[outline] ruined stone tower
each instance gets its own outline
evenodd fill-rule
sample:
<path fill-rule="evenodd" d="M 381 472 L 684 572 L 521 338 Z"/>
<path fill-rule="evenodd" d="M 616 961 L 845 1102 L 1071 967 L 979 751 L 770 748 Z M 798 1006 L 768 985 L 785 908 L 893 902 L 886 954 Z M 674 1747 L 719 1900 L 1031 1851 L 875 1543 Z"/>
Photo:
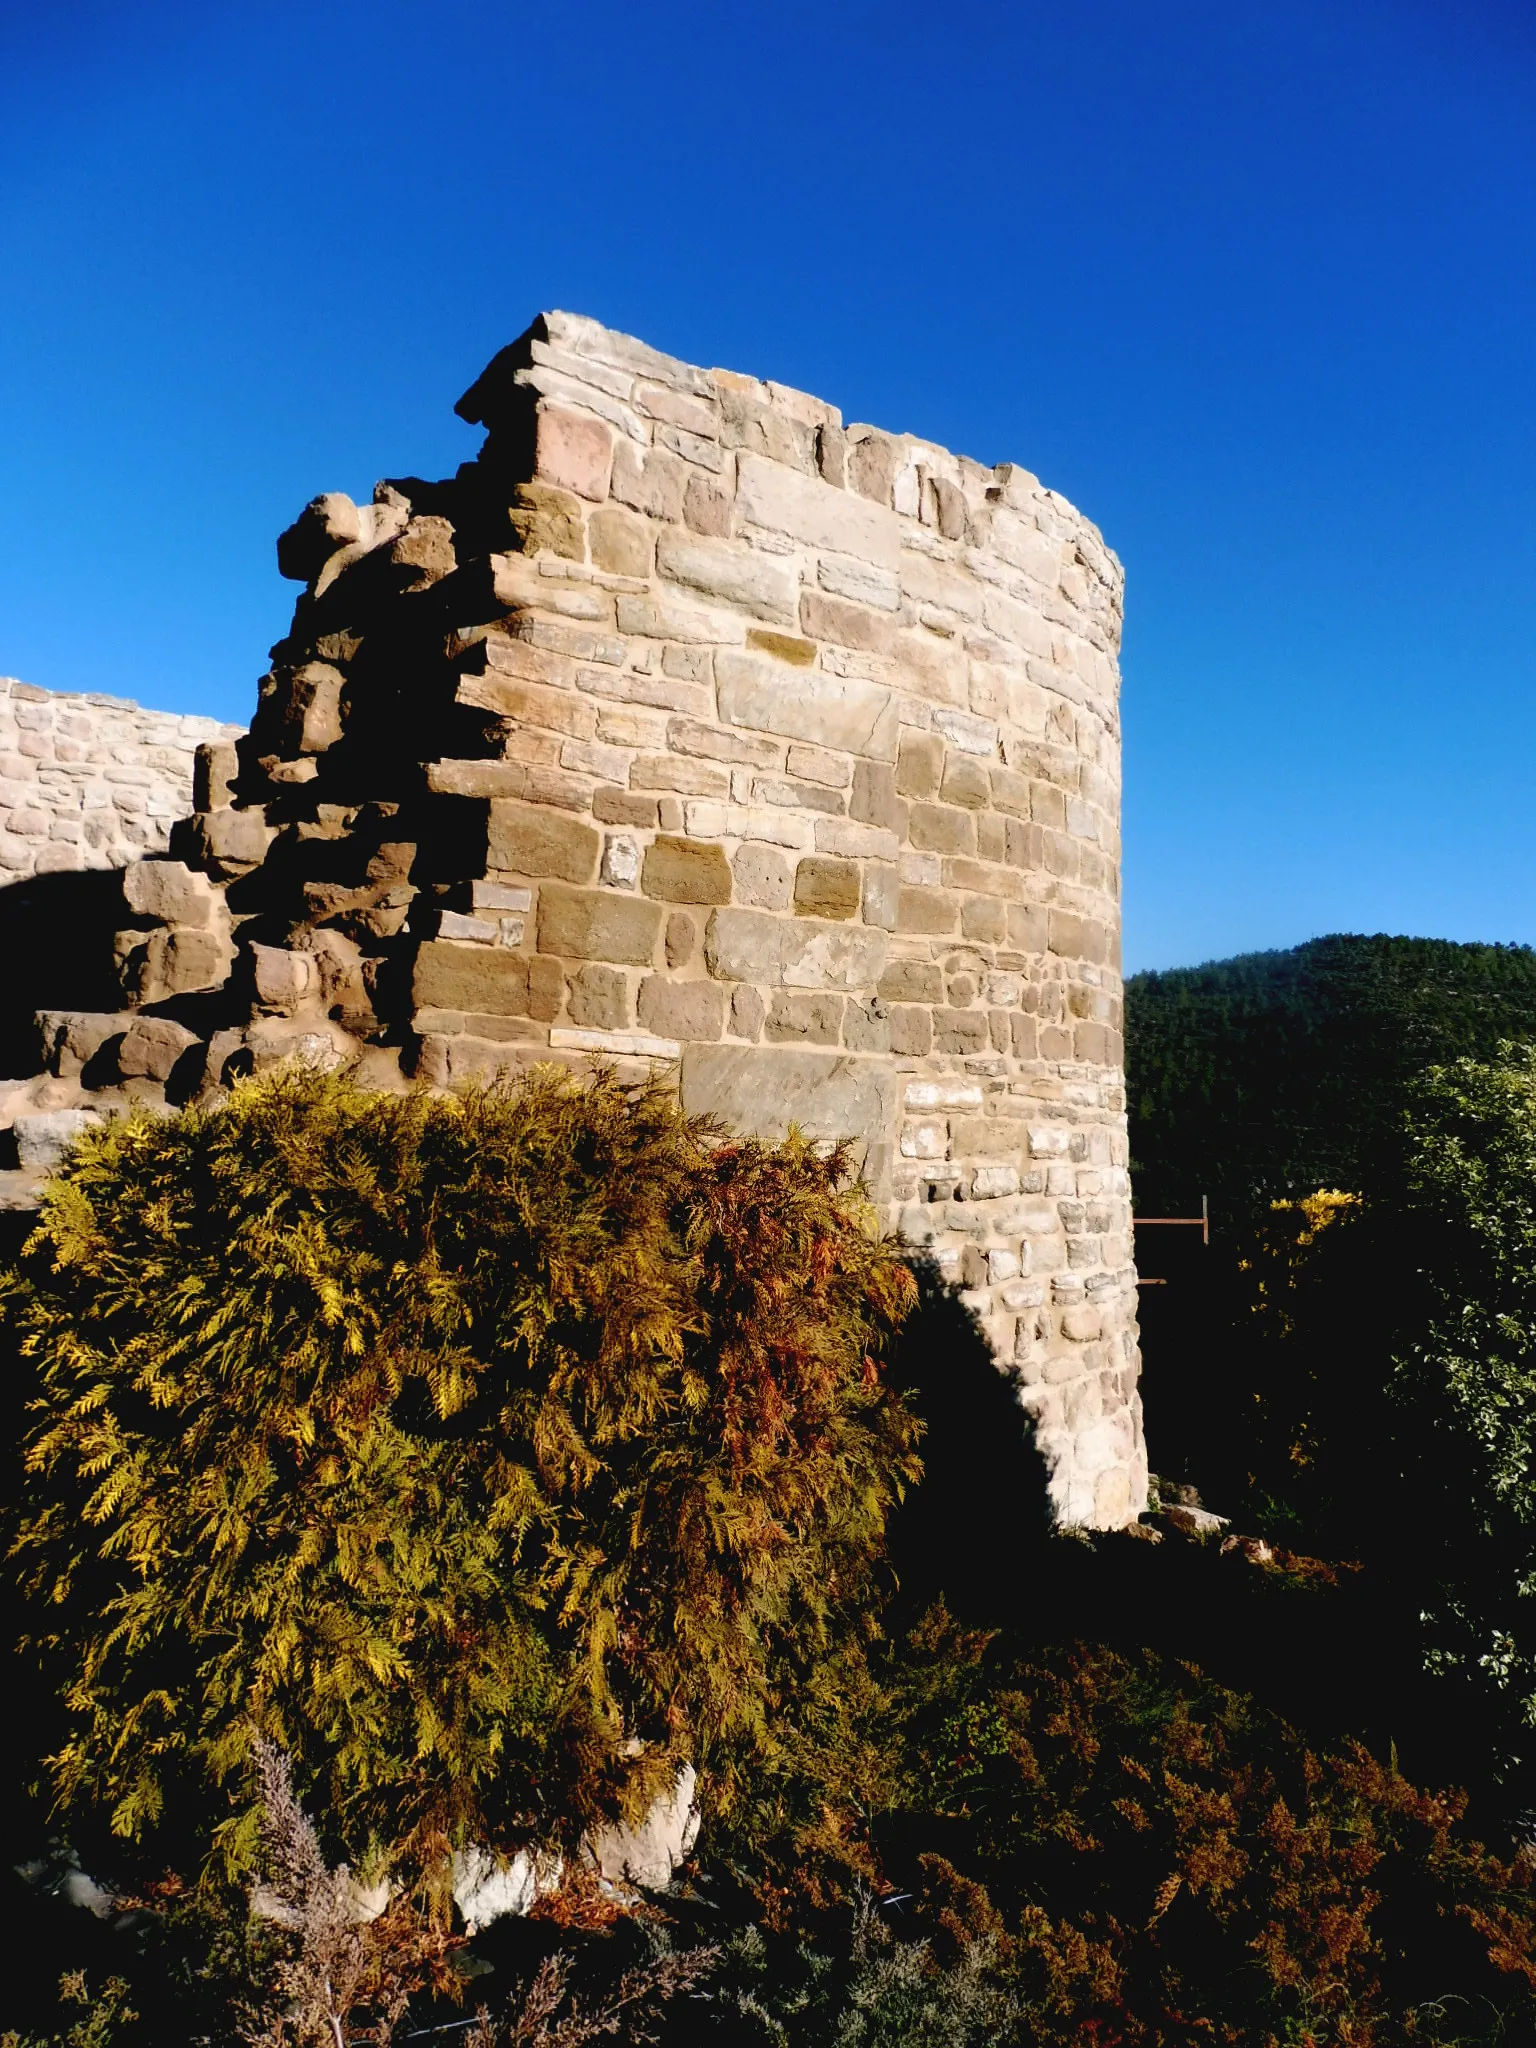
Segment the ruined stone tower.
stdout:
<path fill-rule="evenodd" d="M 291 1052 L 359 1058 L 377 1085 L 451 1084 L 536 1060 L 666 1062 L 688 1107 L 758 1131 L 856 1140 L 876 1202 L 960 1284 L 1037 1418 L 1064 1520 L 1113 1527 L 1145 1506 L 1120 1030 L 1118 670 L 1122 571 L 1093 526 L 1023 469 L 988 469 L 916 439 L 843 424 L 835 408 L 779 385 L 688 366 L 581 317 L 550 313 L 498 356 L 457 407 L 488 438 L 451 481 L 382 483 L 370 504 L 319 497 L 279 542 L 280 567 L 305 585 L 244 739 L 202 749 L 194 816 L 174 829 L 169 855 L 129 869 L 117 951 L 127 1007 L 110 1017 L 51 1012 L 42 1019 L 50 1079 L 32 1107 L 96 1109 L 128 1094 L 185 1096 Z"/>

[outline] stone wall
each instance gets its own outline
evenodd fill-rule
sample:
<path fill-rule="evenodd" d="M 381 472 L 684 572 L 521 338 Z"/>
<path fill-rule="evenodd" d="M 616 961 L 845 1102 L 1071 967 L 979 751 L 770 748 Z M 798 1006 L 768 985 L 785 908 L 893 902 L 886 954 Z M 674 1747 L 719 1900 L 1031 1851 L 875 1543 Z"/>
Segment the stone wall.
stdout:
<path fill-rule="evenodd" d="M 52 1114 L 121 1091 L 192 1090 L 291 1052 L 358 1058 L 382 1086 L 412 1074 L 445 1085 L 537 1060 L 667 1063 L 688 1106 L 763 1132 L 853 1139 L 883 1211 L 959 1282 L 1038 1422 L 1063 1519 L 1105 1526 L 1132 1519 L 1145 1503 L 1120 1030 L 1118 653 L 1122 572 L 1091 523 L 1017 466 L 984 467 L 915 438 L 843 423 L 835 407 L 779 385 L 685 365 L 586 319 L 550 313 L 495 359 L 457 408 L 488 431 L 481 453 L 449 480 L 393 479 L 362 507 L 337 494 L 317 499 L 279 543 L 279 566 L 305 586 L 245 739 L 204 749 L 196 815 L 175 829 L 170 858 L 130 870 L 117 952 L 126 1000 L 121 1016 L 47 1019 Z"/>
<path fill-rule="evenodd" d="M 0 887 L 29 875 L 124 866 L 167 846 L 171 824 L 192 808 L 194 753 L 201 742 L 237 737 L 242 729 L 204 717 L 142 710 L 135 702 L 101 694 L 56 693 L 0 676 Z"/>

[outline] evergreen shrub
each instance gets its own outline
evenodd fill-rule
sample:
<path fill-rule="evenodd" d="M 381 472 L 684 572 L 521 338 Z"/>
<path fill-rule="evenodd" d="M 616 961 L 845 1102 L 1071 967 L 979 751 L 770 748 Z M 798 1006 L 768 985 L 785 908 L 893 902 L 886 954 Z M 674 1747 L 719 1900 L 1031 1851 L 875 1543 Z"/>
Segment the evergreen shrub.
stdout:
<path fill-rule="evenodd" d="M 46 1196 L 40 1224 L 0 1292 L 4 1339 L 36 1384 L 11 1551 L 26 1594 L 27 1642 L 52 1699 L 46 1774 L 66 1816 L 107 1815 L 114 1833 L 182 1866 L 211 1852 L 229 1875 L 249 1869 L 257 1841 L 251 1746 L 263 1735 L 286 1750 L 331 1851 L 440 1873 L 452 1845 L 566 1841 L 619 1808 L 634 1814 L 690 1758 L 722 1801 L 772 1739 L 764 1711 L 770 1675 L 858 1622 L 890 1508 L 916 1472 L 916 1421 L 882 1376 L 881 1357 L 914 1292 L 896 1247 L 876 1236 L 843 1154 L 736 1140 L 682 1116 L 668 1090 L 540 1070 L 515 1087 L 449 1097 L 368 1095 L 347 1078 L 290 1071 L 242 1085 L 220 1106 L 116 1121 L 84 1139 Z"/>

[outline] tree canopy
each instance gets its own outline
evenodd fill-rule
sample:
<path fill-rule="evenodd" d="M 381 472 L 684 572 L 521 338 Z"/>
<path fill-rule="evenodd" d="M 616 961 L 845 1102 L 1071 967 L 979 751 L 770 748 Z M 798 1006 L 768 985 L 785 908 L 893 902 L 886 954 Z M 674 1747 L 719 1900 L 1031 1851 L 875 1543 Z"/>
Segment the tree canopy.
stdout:
<path fill-rule="evenodd" d="M 1492 1058 L 1500 1041 L 1536 1039 L 1536 951 L 1524 946 L 1479 945 L 1386 936 L 1334 935 L 1284 951 L 1255 953 L 1191 968 L 1138 974 L 1125 986 L 1128 1093 L 1136 1202 L 1141 1213 L 1189 1213 L 1206 1193 L 1218 1224 L 1255 1217 L 1272 1201 L 1327 1188 L 1359 1189 L 1366 1184 L 1384 1132 L 1397 1123 L 1408 1078 L 1427 1067 L 1461 1057 Z"/>

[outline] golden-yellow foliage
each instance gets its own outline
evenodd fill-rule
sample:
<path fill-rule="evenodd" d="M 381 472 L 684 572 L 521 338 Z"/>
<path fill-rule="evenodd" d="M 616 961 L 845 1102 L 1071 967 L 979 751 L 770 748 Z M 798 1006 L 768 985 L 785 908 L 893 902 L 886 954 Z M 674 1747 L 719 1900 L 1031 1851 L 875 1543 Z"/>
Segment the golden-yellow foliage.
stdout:
<path fill-rule="evenodd" d="M 617 1804 L 642 1802 L 684 1754 L 706 1766 L 761 1740 L 768 1660 L 817 1639 L 856 1602 L 898 1491 L 916 1473 L 914 1420 L 882 1381 L 877 1359 L 913 1293 L 906 1266 L 874 1233 L 840 1156 L 729 1140 L 683 1117 L 667 1091 L 543 1071 L 515 1087 L 452 1098 L 368 1096 L 347 1079 L 293 1071 L 244 1085 L 220 1108 L 115 1122 L 85 1141 L 47 1197 L 41 1224 L 0 1295 L 4 1329 L 39 1380 L 14 1550 L 30 1598 L 31 1638 L 60 1706 L 49 1766 L 60 1801 L 109 1811 L 116 1831 L 181 1856 L 216 1842 L 226 1868 L 244 1868 L 255 1846 L 248 1757 L 259 1734 L 283 1745 L 344 1849 L 432 1865 L 467 1836 L 497 1845 L 567 1836 Z"/>

